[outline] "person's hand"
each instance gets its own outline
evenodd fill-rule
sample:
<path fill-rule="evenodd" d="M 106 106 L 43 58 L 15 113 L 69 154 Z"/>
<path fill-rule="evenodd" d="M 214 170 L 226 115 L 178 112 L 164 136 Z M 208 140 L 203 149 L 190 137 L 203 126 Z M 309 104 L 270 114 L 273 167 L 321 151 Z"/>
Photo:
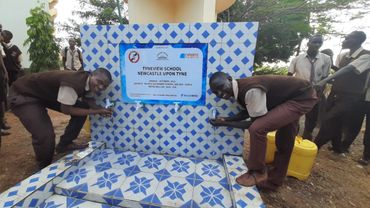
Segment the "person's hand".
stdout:
<path fill-rule="evenodd" d="M 211 125 L 216 126 L 223 126 L 225 121 L 223 118 L 217 118 L 213 119 L 210 119 L 210 121 Z"/>
<path fill-rule="evenodd" d="M 97 109 L 94 109 L 96 115 L 97 114 L 98 114 L 104 117 L 111 117 L 113 113 L 113 112 L 112 108 L 101 108 Z"/>

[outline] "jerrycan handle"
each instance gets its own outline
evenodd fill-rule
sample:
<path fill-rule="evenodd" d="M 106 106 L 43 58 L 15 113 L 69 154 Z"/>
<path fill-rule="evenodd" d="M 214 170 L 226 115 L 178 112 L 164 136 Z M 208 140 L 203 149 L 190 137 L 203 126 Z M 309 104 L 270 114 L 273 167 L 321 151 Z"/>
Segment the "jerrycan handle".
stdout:
<path fill-rule="evenodd" d="M 298 143 L 299 144 L 303 142 L 303 138 L 300 136 L 296 136 L 296 140 Z"/>

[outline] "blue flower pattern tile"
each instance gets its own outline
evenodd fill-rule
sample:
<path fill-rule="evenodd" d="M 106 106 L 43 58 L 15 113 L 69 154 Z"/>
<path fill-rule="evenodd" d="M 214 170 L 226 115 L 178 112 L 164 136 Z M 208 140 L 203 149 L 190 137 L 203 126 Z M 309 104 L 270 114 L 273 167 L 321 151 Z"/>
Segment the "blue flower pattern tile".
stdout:
<path fill-rule="evenodd" d="M 246 169 L 239 167 L 225 171 L 223 165 L 212 159 L 220 159 L 224 153 L 240 155 L 242 151 L 243 133 L 239 130 L 228 128 L 213 128 L 209 125 L 208 120 L 212 107 L 216 108 L 219 115 L 227 115 L 234 111 L 223 101 L 216 98 L 211 92 L 207 83 L 206 106 L 184 106 L 176 113 L 171 106 L 161 105 L 147 105 L 137 112 L 133 104 L 118 103 L 112 119 L 104 119 L 99 116 L 92 117 L 91 122 L 93 143 L 83 154 L 72 154 L 47 169 L 10 190 L 0 196 L 0 207 L 9 207 L 15 205 L 23 198 L 37 190 L 46 182 L 52 180 L 56 187 L 51 190 L 68 196 L 59 201 L 58 194 L 45 201 L 42 206 L 59 207 L 75 206 L 84 207 L 105 207 L 99 204 L 84 206 L 85 203 L 93 203 L 85 200 L 93 200 L 106 204 L 123 206 L 128 203 L 135 207 L 163 206 L 174 207 L 232 207 L 228 189 L 229 185 L 238 191 L 231 194 L 235 199 L 234 206 L 263 207 L 263 203 L 255 189 L 245 194 L 235 181 L 235 176 Z M 146 42 L 204 42 L 209 44 L 208 63 L 211 68 L 207 69 L 208 76 L 215 71 L 224 71 L 235 77 L 243 78 L 251 75 L 258 27 L 258 23 L 212 23 L 128 25 L 97 26 L 85 25 L 81 26 L 82 45 L 86 69 L 91 70 L 100 66 L 112 71 L 113 82 L 108 91 L 98 96 L 97 101 L 102 103 L 104 97 L 119 102 L 122 91 L 120 82 L 121 76 L 119 69 L 119 43 Z M 165 157 L 161 155 L 139 154 L 134 151 L 144 151 L 144 153 L 153 153 L 170 154 L 183 157 Z M 232 158 L 224 163 L 227 167 L 236 158 Z M 99 150 L 103 146 L 116 149 Z M 189 156 L 204 159 L 189 160 Z M 129 150 L 134 152 L 123 152 Z"/>
<path fill-rule="evenodd" d="M 125 191 L 132 191 L 134 193 L 142 193 L 146 195 L 147 194 L 146 189 L 149 188 L 150 184 L 150 183 L 152 180 L 153 179 L 148 179 L 144 177 L 138 178 L 140 177 L 135 176 L 134 175 L 135 179 L 134 181 L 130 183 L 130 188 Z"/>
<path fill-rule="evenodd" d="M 182 196 L 185 192 L 184 186 L 185 188 L 186 183 L 182 184 L 181 184 L 178 182 L 170 183 L 172 182 L 167 181 L 167 187 L 164 188 L 165 194 L 161 197 L 168 197 L 173 200 L 176 199 L 180 199 L 184 201 L 183 197 Z"/>

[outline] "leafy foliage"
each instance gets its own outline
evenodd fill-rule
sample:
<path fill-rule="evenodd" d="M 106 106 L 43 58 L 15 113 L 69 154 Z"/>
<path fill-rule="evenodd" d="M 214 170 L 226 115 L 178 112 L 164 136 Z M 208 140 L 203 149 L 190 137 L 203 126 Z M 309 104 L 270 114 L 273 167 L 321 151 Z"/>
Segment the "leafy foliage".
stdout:
<path fill-rule="evenodd" d="M 31 72 L 36 72 L 53 69 L 59 69 L 59 49 L 54 39 L 53 32 L 54 32 L 53 25 L 50 14 L 44 11 L 42 6 L 34 8 L 30 12 L 31 16 L 26 19 L 26 23 L 29 28 L 27 32 L 28 37 L 23 45 L 30 45 L 28 50 L 30 59 L 32 62 L 30 66 Z"/>
<path fill-rule="evenodd" d="M 254 21 L 259 22 L 259 32 L 258 36 L 255 62 L 258 66 L 265 62 L 287 61 L 292 54 L 299 53 L 301 41 L 305 38 L 312 34 L 317 33 L 325 34 L 331 32 L 332 28 L 330 27 L 334 17 L 329 15 L 329 11 L 333 9 L 339 10 L 353 8 L 355 3 L 362 6 L 369 5 L 369 1 L 363 0 L 236 0 L 235 4 L 227 10 L 218 15 L 218 21 L 230 22 L 249 21 Z"/>
<path fill-rule="evenodd" d="M 91 21 L 95 24 L 100 25 L 125 24 L 128 24 L 128 20 L 124 14 L 121 20 L 118 11 L 124 11 L 124 6 L 125 8 L 126 3 L 122 1 L 119 1 L 120 9 L 117 5 L 117 0 L 79 0 L 79 2 L 81 9 L 73 11 L 73 14 L 78 16 L 81 19 L 85 21 Z M 79 37 L 79 23 L 74 19 L 70 19 L 68 23 L 61 25 L 61 30 L 69 31 L 74 38 Z"/>
<path fill-rule="evenodd" d="M 253 75 L 253 76 L 256 75 L 287 75 L 288 73 L 288 68 L 286 67 L 276 67 L 262 66 L 264 67 L 259 67 L 254 70 Z"/>

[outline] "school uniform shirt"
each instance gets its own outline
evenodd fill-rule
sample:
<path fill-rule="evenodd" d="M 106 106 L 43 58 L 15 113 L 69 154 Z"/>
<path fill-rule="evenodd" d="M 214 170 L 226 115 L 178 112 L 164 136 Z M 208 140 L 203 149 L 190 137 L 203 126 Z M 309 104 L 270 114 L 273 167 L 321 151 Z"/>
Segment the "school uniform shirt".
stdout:
<path fill-rule="evenodd" d="M 314 59 L 311 60 L 307 53 L 301 54 L 294 58 L 292 61 L 288 70 L 288 72 L 294 74 L 294 76 L 311 82 L 312 83 L 316 83 L 327 77 L 329 74 L 331 66 L 331 61 L 330 57 L 325 54 L 319 52 Z M 311 73 L 315 73 L 312 76 Z"/>
<path fill-rule="evenodd" d="M 60 86 L 58 93 L 57 101 L 65 105 L 74 105 L 78 99 L 78 96 L 76 92 L 72 87 L 66 86 Z M 85 91 L 87 91 L 88 93 L 89 89 L 90 91 L 89 84 L 90 77 L 88 77 L 85 84 Z M 89 94 L 87 94 L 86 97 L 89 97 Z"/>
<path fill-rule="evenodd" d="M 250 117 L 259 117 L 265 115 L 268 111 L 266 103 L 266 94 L 262 89 L 258 88 L 253 88 L 249 90 L 248 90 L 245 96 L 245 102 L 246 106 L 244 106 L 247 110 Z M 238 97 L 239 90 L 237 81 L 233 79 L 232 81 L 233 93 L 235 98 L 237 99 Z"/>
<path fill-rule="evenodd" d="M 64 59 L 65 57 L 66 62 L 65 63 L 66 68 L 72 70 L 72 69 L 77 71 L 77 70 L 81 69 L 82 65 L 82 64 L 80 60 L 80 52 L 77 50 L 80 50 L 76 47 L 73 51 L 69 46 L 68 49 L 65 54 L 64 49 L 62 55 Z"/>
<path fill-rule="evenodd" d="M 358 57 L 358 58 L 351 62 L 349 65 L 353 66 L 355 68 L 355 72 L 359 74 L 369 70 L 370 68 L 370 54 L 364 54 L 359 57 L 357 56 L 364 50 L 361 46 L 360 48 L 355 51 L 352 55 L 349 55 L 349 52 L 346 52 L 338 55 L 336 62 L 339 66 L 339 64 L 343 58 L 343 57 L 354 58 Z M 366 91 L 365 99 L 366 101 L 370 101 L 370 88 L 368 87 Z M 370 74 L 369 72 L 366 85 L 369 86 L 369 78 Z"/>

